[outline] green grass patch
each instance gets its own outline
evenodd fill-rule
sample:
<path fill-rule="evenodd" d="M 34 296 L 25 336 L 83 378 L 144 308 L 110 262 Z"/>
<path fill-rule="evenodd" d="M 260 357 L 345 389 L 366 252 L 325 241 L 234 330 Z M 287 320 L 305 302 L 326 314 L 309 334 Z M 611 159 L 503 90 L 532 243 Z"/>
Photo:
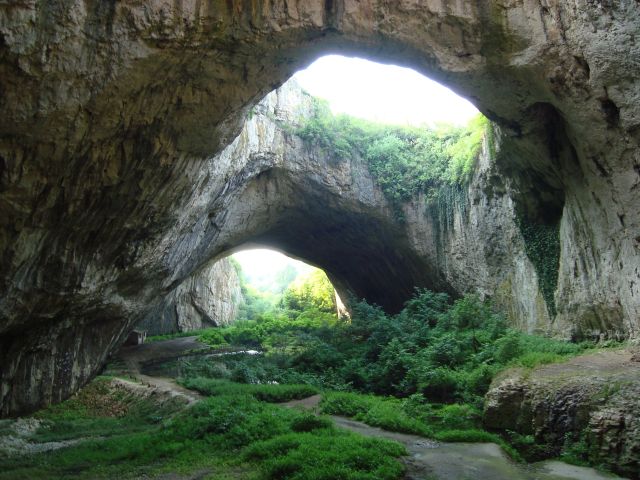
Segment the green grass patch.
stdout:
<path fill-rule="evenodd" d="M 272 403 L 284 402 L 292 400 L 305 398 L 319 393 L 319 390 L 310 385 L 252 384 L 244 384 L 232 382 L 224 380 L 197 377 L 195 378 L 188 378 L 180 380 L 180 383 L 187 388 L 195 390 L 205 395 L 211 396 L 230 395 L 250 395 L 259 400 Z"/>
<path fill-rule="evenodd" d="M 167 334 L 150 336 L 146 337 L 145 343 L 151 343 L 161 341 L 171 340 L 172 339 L 188 337 L 205 335 L 212 331 L 218 330 L 214 328 L 209 328 L 207 329 L 196 330 L 183 332 L 178 332 Z"/>
<path fill-rule="evenodd" d="M 480 429 L 480 412 L 468 405 L 431 405 L 415 397 L 403 400 L 351 393 L 337 392 L 324 394 L 320 405 L 322 413 L 348 416 L 367 424 L 388 430 L 419 435 L 447 442 L 489 442 L 499 444 L 508 455 L 520 462 L 521 458 L 517 451 L 500 436 Z"/>
<path fill-rule="evenodd" d="M 202 470 L 215 472 L 214 478 L 275 478 L 290 479 L 315 478 L 394 479 L 402 476 L 403 466 L 395 459 L 405 453 L 404 447 L 393 442 L 369 439 L 335 429 L 331 420 L 256 400 L 254 395 L 235 392 L 228 394 L 210 397 L 177 414 L 158 423 L 149 424 L 144 431 L 131 432 L 124 423 L 121 434 L 108 438 L 95 438 L 60 450 L 28 456 L 11 457 L 0 460 L 0 479 L 65 478 L 129 478 L 152 477 L 163 472 L 184 473 Z M 70 416 L 73 406 L 63 415 L 48 413 L 47 417 L 53 424 Z M 81 414 L 87 419 L 93 414 L 83 410 Z"/>
<path fill-rule="evenodd" d="M 51 406 L 36 413 L 34 417 L 42 421 L 42 425 L 31 438 L 31 441 L 38 442 L 62 441 L 85 437 L 108 437 L 141 432 L 152 428 L 173 415 L 184 406 L 178 401 L 169 401 L 160 405 L 148 399 L 141 399 L 126 387 L 114 382 L 111 378 L 99 377 L 67 401 Z"/>
<path fill-rule="evenodd" d="M 400 400 L 391 398 L 381 398 L 370 395 L 342 392 L 328 392 L 323 395 L 320 405 L 322 413 L 352 417 L 369 425 L 379 427 L 387 430 L 420 435 L 427 436 L 432 436 L 433 432 L 427 425 L 420 421 L 412 418 L 404 411 Z"/>
<path fill-rule="evenodd" d="M 342 479 L 365 480 L 390 480 L 400 478 L 404 472 L 404 467 L 395 458 L 407 454 L 406 449 L 400 444 L 386 440 L 363 437 L 349 432 L 327 429 L 307 433 L 289 434 L 253 444 L 244 452 L 246 461 L 260 461 L 264 478 L 276 480 Z"/>

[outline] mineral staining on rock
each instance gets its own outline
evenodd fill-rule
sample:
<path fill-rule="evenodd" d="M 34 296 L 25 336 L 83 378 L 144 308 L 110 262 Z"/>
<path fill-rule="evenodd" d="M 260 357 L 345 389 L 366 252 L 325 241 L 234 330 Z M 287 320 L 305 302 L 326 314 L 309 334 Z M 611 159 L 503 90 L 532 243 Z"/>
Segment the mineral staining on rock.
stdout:
<path fill-rule="evenodd" d="M 637 337 L 640 314 L 640 225 L 638 157 L 638 34 L 640 15 L 634 2 L 541 3 L 537 2 L 429 2 L 343 1 L 277 2 L 248 9 L 242 2 L 109 2 L 24 2 L 0 6 L 0 249 L 0 415 L 16 413 L 67 397 L 91 377 L 127 332 L 157 302 L 209 262 L 245 241 L 264 241 L 290 248 L 287 238 L 309 239 L 289 252 L 325 267 L 338 287 L 390 307 L 404 300 L 414 284 L 459 291 L 476 288 L 505 306 L 521 328 L 578 336 L 597 334 Z M 469 205 L 440 239 L 417 206 L 406 206 L 407 228 L 392 221 L 384 199 L 362 165 L 351 162 L 326 169 L 324 157 L 301 157 L 305 146 L 273 125 L 253 123 L 238 137 L 244 115 L 262 97 L 321 52 L 343 50 L 412 66 L 471 98 L 498 126 L 500 153 L 493 163 L 484 158 L 469 187 Z M 560 259 L 553 320 L 513 220 L 515 212 L 536 225 L 549 215 L 559 222 Z M 242 159 L 230 153 L 244 149 L 255 156 Z"/>

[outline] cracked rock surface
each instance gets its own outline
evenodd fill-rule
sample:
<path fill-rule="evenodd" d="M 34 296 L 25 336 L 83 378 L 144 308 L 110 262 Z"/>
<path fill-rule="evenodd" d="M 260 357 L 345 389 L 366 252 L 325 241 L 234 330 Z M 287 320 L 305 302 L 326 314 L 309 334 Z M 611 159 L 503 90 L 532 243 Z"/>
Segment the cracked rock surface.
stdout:
<path fill-rule="evenodd" d="M 577 442 L 581 440 L 585 443 L 591 463 L 604 465 L 622 475 L 637 478 L 640 471 L 640 374 L 633 350 L 612 350 L 582 355 L 562 363 L 537 367 L 531 370 L 517 368 L 505 371 L 494 379 L 485 400 L 484 423 L 489 428 L 512 431 L 527 435 L 531 434 L 538 442 L 552 446 L 548 456 L 557 456 L 567 441 Z"/>

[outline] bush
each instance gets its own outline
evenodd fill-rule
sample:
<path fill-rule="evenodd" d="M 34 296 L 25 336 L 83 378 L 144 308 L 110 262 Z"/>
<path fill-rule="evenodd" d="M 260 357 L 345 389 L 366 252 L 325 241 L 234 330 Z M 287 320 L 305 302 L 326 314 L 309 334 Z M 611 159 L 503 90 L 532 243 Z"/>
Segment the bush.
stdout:
<path fill-rule="evenodd" d="M 262 384 L 273 381 L 293 383 L 306 383 L 322 388 L 331 388 L 405 397 L 418 392 L 434 402 L 465 402 L 479 407 L 495 373 L 513 364 L 530 368 L 543 363 L 555 362 L 585 350 L 587 344 L 576 344 L 526 334 L 506 328 L 504 318 L 493 310 L 490 304 L 470 294 L 450 304 L 448 295 L 417 289 L 415 295 L 398 315 L 390 316 L 377 306 L 361 302 L 353 303 L 352 320 L 342 320 L 315 307 L 302 311 L 268 312 L 251 321 L 242 322 L 215 332 L 215 341 L 220 342 L 220 335 L 231 345 L 260 345 L 265 354 L 260 358 L 237 355 L 215 360 L 226 364 L 229 376 L 220 371 L 193 368 L 187 371 L 188 375 L 227 378 L 244 383 Z"/>
<path fill-rule="evenodd" d="M 314 430 L 321 429 L 330 429 L 334 428 L 334 424 L 330 419 L 321 417 L 311 414 L 306 414 L 298 418 L 293 421 L 291 427 L 293 431 L 298 432 L 310 432 Z"/>
<path fill-rule="evenodd" d="M 442 427 L 450 429 L 467 429 L 472 428 L 479 424 L 481 420 L 481 412 L 469 405 L 463 404 L 450 404 L 442 407 L 438 413 L 439 420 Z"/>
<path fill-rule="evenodd" d="M 367 161 L 369 169 L 390 201 L 397 204 L 421 191 L 431 194 L 443 185 L 465 182 L 469 177 L 481 148 L 483 135 L 490 128 L 488 121 L 480 115 L 465 128 L 447 126 L 435 129 L 383 125 L 343 115 L 334 116 L 323 101 L 315 100 L 314 114 L 296 133 L 306 141 L 322 149 L 338 161 L 358 155 Z"/>
<path fill-rule="evenodd" d="M 453 401 L 464 388 L 461 379 L 461 375 L 455 371 L 447 368 L 440 367 L 424 372 L 420 380 L 419 388 L 425 397 L 438 401 Z"/>
<path fill-rule="evenodd" d="M 209 329 L 202 332 L 199 336 L 198 340 L 204 343 L 213 347 L 217 347 L 224 346 L 228 344 L 221 330 L 219 329 Z"/>

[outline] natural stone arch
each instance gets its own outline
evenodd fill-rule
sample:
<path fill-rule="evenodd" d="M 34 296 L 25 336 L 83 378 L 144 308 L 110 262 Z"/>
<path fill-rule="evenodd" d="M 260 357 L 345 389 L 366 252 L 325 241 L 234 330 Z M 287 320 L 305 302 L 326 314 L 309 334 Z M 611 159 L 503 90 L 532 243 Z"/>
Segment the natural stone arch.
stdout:
<path fill-rule="evenodd" d="M 544 6 L 537 1 L 453 2 L 316 1 L 312 2 L 182 2 L 112 3 L 96 1 L 28 3 L 0 7 L 0 83 L 4 116 L 0 121 L 0 289 L 1 413 L 16 412 L 65 397 L 90 377 L 129 326 L 155 297 L 180 283 L 203 261 L 183 247 L 205 245 L 207 238 L 193 239 L 200 220 L 191 214 L 200 178 L 202 161 L 231 141 L 245 111 L 261 97 L 321 52 L 350 52 L 411 66 L 471 97 L 480 109 L 503 127 L 503 153 L 495 188 L 508 190 L 524 212 L 534 220 L 551 206 L 562 213 L 562 257 L 557 298 L 560 319 L 587 329 L 617 330 L 637 336 L 639 283 L 638 224 L 638 48 L 635 41 L 640 23 L 634 1 L 609 6 L 596 2 L 552 2 Z M 220 179 L 218 194 L 223 195 L 227 179 Z"/>

